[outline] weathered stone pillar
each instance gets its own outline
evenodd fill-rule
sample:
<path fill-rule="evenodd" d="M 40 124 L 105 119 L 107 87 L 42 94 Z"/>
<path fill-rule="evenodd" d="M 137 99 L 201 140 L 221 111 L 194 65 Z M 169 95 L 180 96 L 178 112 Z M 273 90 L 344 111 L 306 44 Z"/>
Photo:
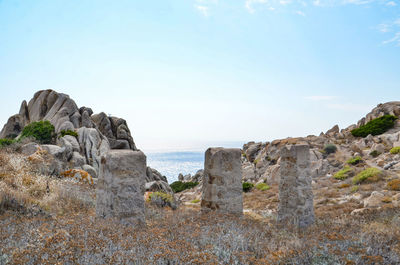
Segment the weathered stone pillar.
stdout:
<path fill-rule="evenodd" d="M 141 151 L 123 150 L 110 150 L 101 160 L 101 165 L 99 177 L 96 190 L 96 216 L 104 218 L 116 218 L 125 224 L 136 224 L 145 222 L 144 209 L 144 189 L 146 174 L 146 157 Z"/>
<path fill-rule="evenodd" d="M 241 162 L 241 149 L 209 148 L 205 154 L 205 160 L 203 180 L 201 207 L 203 211 L 216 210 L 226 213 L 241 214 L 243 213 L 243 201 Z"/>
<path fill-rule="evenodd" d="M 312 190 L 312 180 L 310 172 L 310 153 L 308 145 L 287 145 L 281 149 L 280 178 L 279 189 L 278 224 L 291 224 L 300 227 L 305 227 L 314 223 L 313 193 Z"/>

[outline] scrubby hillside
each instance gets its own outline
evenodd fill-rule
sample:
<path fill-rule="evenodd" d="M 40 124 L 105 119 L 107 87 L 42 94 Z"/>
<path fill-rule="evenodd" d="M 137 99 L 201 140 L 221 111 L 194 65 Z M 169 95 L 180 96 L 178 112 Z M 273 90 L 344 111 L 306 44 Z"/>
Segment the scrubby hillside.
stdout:
<path fill-rule="evenodd" d="M 0 152 L 0 212 L 0 264 L 203 264 L 396 264 L 400 262 L 400 214 L 396 208 L 388 207 L 354 216 L 344 213 L 339 207 L 317 212 L 317 223 L 308 229 L 302 230 L 291 229 L 283 230 L 276 226 L 274 217 L 268 209 L 276 204 L 276 187 L 263 191 L 256 190 L 245 194 L 244 202 L 246 210 L 243 217 L 221 215 L 213 213 L 201 214 L 195 204 L 183 206 L 174 211 L 168 208 L 157 208 L 147 203 L 146 208 L 146 226 L 135 228 L 120 225 L 112 220 L 100 220 L 95 218 L 94 189 L 92 185 L 68 178 L 60 178 L 40 174 L 40 163 L 4 147 Z"/>
<path fill-rule="evenodd" d="M 53 152 L 57 148 L 31 142 L 30 138 L 13 142 L 5 142 L 0 150 L 0 264 L 237 264 L 400 264 L 400 147 L 400 122 L 395 118 L 379 136 L 355 137 L 352 132 L 356 127 L 367 131 L 381 123 L 380 118 L 389 115 L 397 117 L 400 113 L 400 102 L 381 104 L 358 123 L 342 130 L 336 126 L 319 136 L 283 139 L 265 143 L 249 143 L 244 146 L 242 157 L 244 191 L 244 216 L 240 217 L 210 213 L 200 213 L 202 170 L 192 177 L 180 176 L 181 182 L 171 186 L 180 202 L 178 209 L 174 204 L 154 204 L 151 195 L 146 194 L 146 225 L 137 228 L 123 226 L 112 220 L 100 220 L 95 218 L 95 178 L 93 184 L 84 171 L 67 171 L 62 174 L 51 174 L 52 169 L 62 157 Z M 276 225 L 280 158 L 279 151 L 283 145 L 306 142 L 311 148 L 314 203 L 316 218 L 316 224 L 302 231 L 294 228 L 283 229 Z M 171 190 L 165 183 L 164 178 L 155 170 L 148 168 L 146 178 L 148 190 Z M 65 154 L 66 147 L 60 144 L 59 148 L 64 148 L 60 154 Z M 70 140 L 76 136 L 66 135 Z"/>

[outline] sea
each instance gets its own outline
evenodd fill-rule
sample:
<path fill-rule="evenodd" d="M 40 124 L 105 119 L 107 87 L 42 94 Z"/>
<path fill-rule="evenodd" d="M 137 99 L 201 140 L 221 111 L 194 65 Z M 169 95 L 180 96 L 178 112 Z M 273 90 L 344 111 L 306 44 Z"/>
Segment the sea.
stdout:
<path fill-rule="evenodd" d="M 203 169 L 204 165 L 204 152 L 165 152 L 163 153 L 146 153 L 148 166 L 149 166 L 157 170 L 163 175 L 167 177 L 169 183 L 171 183 L 178 180 L 178 176 L 181 172 L 184 175 L 189 174 L 194 175 L 198 170 Z"/>

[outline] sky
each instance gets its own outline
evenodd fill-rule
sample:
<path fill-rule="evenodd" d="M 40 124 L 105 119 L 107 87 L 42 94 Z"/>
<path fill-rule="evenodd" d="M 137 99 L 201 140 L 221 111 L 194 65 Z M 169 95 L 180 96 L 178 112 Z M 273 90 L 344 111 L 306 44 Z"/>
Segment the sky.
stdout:
<path fill-rule="evenodd" d="M 209 146 L 238 146 L 249 141 L 269 141 L 280 138 L 311 135 L 326 131 L 336 124 L 343 128 L 355 123 L 379 103 L 400 100 L 400 0 L 316 0 L 312 1 L 290 0 L 153 0 L 146 1 L 60 0 L 0 0 L 0 123 L 5 124 L 9 116 L 18 112 L 22 100 L 29 100 L 37 90 L 50 89 L 70 95 L 79 106 L 91 107 L 95 113 L 102 112 L 126 119 L 137 146 L 144 151 L 185 150 L 202 150 Z"/>

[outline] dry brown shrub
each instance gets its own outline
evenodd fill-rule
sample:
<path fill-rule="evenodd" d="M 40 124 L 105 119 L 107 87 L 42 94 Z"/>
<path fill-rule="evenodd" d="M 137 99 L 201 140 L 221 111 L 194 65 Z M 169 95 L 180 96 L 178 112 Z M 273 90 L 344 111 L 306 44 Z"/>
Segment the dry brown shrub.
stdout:
<path fill-rule="evenodd" d="M 387 188 L 391 190 L 398 191 L 400 191 L 400 179 L 396 179 L 389 181 L 387 184 Z"/>
<path fill-rule="evenodd" d="M 341 189 L 350 187 L 351 185 L 347 183 L 343 183 L 341 184 L 337 187 Z"/>

